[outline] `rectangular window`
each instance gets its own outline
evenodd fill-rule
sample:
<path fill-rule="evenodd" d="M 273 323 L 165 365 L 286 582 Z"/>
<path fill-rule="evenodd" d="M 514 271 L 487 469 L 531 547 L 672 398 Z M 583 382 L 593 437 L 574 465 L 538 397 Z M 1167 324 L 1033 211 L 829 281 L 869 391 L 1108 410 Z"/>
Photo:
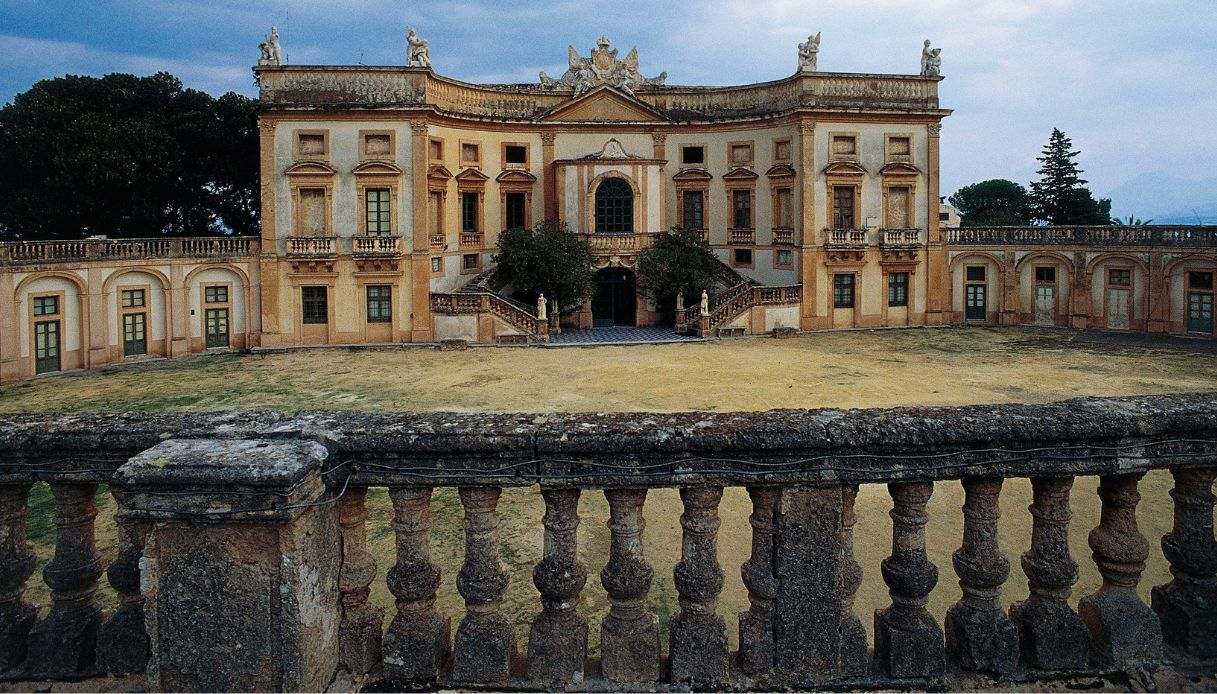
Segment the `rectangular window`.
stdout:
<path fill-rule="evenodd" d="M 433 191 L 429 193 L 428 204 L 428 211 L 432 224 L 431 233 L 436 234 L 440 234 L 444 233 L 443 205 L 443 193 L 439 191 Z"/>
<path fill-rule="evenodd" d="M 791 142 L 788 140 L 779 140 L 774 143 L 774 160 L 779 162 L 788 161 L 791 159 Z"/>
<path fill-rule="evenodd" d="M 855 276 L 852 274 L 834 274 L 833 278 L 834 308 L 841 309 L 854 308 L 854 286 Z"/>
<path fill-rule="evenodd" d="M 1131 270 L 1127 269 L 1109 269 L 1108 274 L 1108 285 L 1115 286 L 1126 287 L 1131 286 Z"/>
<path fill-rule="evenodd" d="M 792 207 L 792 191 L 788 188 L 779 188 L 775 192 L 774 227 L 789 227 L 793 226 Z"/>
<path fill-rule="evenodd" d="M 480 266 L 480 258 L 479 254 L 473 253 L 471 254 L 464 254 L 462 257 L 462 270 L 477 270 Z"/>
<path fill-rule="evenodd" d="M 130 289 L 126 290 L 121 290 L 121 306 L 125 308 L 145 307 L 145 290 L 141 289 Z"/>
<path fill-rule="evenodd" d="M 475 192 L 462 192 L 461 197 L 462 223 L 461 230 L 465 232 L 475 232 L 479 230 L 478 219 L 478 202 L 479 194 Z"/>
<path fill-rule="evenodd" d="M 206 348 L 225 348 L 229 346 L 229 310 L 225 308 L 207 308 L 205 312 L 205 342 Z"/>
<path fill-rule="evenodd" d="M 204 294 L 205 303 L 228 303 L 228 287 L 224 285 L 218 286 L 209 286 L 205 287 Z"/>
<path fill-rule="evenodd" d="M 908 157 L 911 153 L 911 145 L 910 138 L 905 136 L 893 137 L 888 139 L 888 154 L 892 157 Z"/>
<path fill-rule="evenodd" d="M 392 287 L 388 285 L 370 285 L 366 287 L 367 303 L 367 321 L 371 323 L 376 322 L 391 322 L 392 317 L 391 294 Z"/>
<path fill-rule="evenodd" d="M 855 188 L 851 186 L 833 186 L 833 227 L 837 229 L 855 229 Z"/>
<path fill-rule="evenodd" d="M 742 165 L 751 163 L 753 160 L 753 147 L 751 143 L 730 144 L 730 163 L 733 165 Z"/>
<path fill-rule="evenodd" d="M 328 310 L 327 287 L 321 286 L 307 286 L 301 288 L 302 306 L 302 323 L 307 324 L 328 324 Z"/>
<path fill-rule="evenodd" d="M 462 164 L 476 164 L 480 163 L 480 146 L 475 143 L 462 143 L 460 146 L 460 160 Z"/>
<path fill-rule="evenodd" d="M 442 257 L 431 257 L 431 271 L 434 273 L 442 273 Z"/>
<path fill-rule="evenodd" d="M 1193 271 L 1188 273 L 1188 285 L 1190 289 L 1199 289 L 1204 290 L 1213 288 L 1213 272 L 1199 272 Z"/>
<path fill-rule="evenodd" d="M 298 136 L 298 152 L 300 156 L 309 157 L 321 157 L 325 155 L 326 149 L 325 136 L 320 133 L 300 133 Z"/>
<path fill-rule="evenodd" d="M 430 159 L 433 161 L 441 161 L 443 158 L 443 141 L 440 139 L 431 139 L 429 142 L 429 149 Z"/>
<path fill-rule="evenodd" d="M 738 229 L 748 229 L 752 228 L 752 194 L 750 190 L 737 189 L 732 191 L 732 206 L 733 210 L 732 217 L 733 228 Z"/>
<path fill-rule="evenodd" d="M 505 164 L 528 164 L 528 149 L 526 145 L 506 145 L 504 153 Z"/>
<path fill-rule="evenodd" d="M 54 315 L 59 313 L 59 298 L 56 296 L 44 296 L 33 298 L 33 315 L 39 316 L 44 315 Z"/>
<path fill-rule="evenodd" d="M 780 249 L 775 252 L 775 267 L 780 268 L 793 268 L 793 251 L 785 249 Z"/>
<path fill-rule="evenodd" d="M 908 304 L 908 273 L 904 272 L 893 272 L 888 275 L 888 305 L 892 307 L 906 307 Z"/>
<path fill-rule="evenodd" d="M 364 135 L 364 155 L 368 157 L 386 157 L 391 156 L 391 136 L 387 133 L 369 133 Z"/>
<path fill-rule="evenodd" d="M 147 354 L 146 325 L 146 313 L 142 312 L 135 312 L 122 315 L 123 329 L 123 356 L 135 356 Z"/>
<path fill-rule="evenodd" d="M 705 160 L 704 150 L 704 146 L 698 146 L 690 145 L 681 147 L 682 161 L 683 164 L 704 164 Z"/>
<path fill-rule="evenodd" d="M 1055 267 L 1047 266 L 1049 267 L 1035 267 L 1035 281 L 1038 283 L 1055 283 L 1056 279 L 1055 271 Z"/>
<path fill-rule="evenodd" d="M 690 230 L 701 230 L 705 228 L 704 205 L 704 193 L 701 191 L 684 191 L 682 195 L 682 214 L 683 228 Z"/>
<path fill-rule="evenodd" d="M 981 282 L 986 280 L 986 266 L 967 266 L 965 272 L 967 281 L 976 281 Z"/>
<path fill-rule="evenodd" d="M 753 263 L 753 253 L 752 249 L 741 248 L 733 249 L 733 265 L 751 267 Z"/>
<path fill-rule="evenodd" d="M 951 215 L 947 212 L 941 212 L 940 211 L 939 216 L 940 221 L 949 221 Z"/>
<path fill-rule="evenodd" d="M 507 229 L 523 228 L 527 225 L 526 220 L 526 210 L 527 198 L 525 193 L 518 192 L 506 193 L 505 200 L 506 208 L 505 213 Z"/>
<path fill-rule="evenodd" d="M 370 235 L 380 235 L 389 234 L 391 230 L 390 213 L 390 190 L 386 188 L 365 189 L 365 232 Z"/>
<path fill-rule="evenodd" d="M 831 154 L 835 157 L 852 157 L 857 155 L 857 146 L 856 137 L 851 135 L 837 135 L 832 137 Z"/>
<path fill-rule="evenodd" d="M 300 225 L 299 234 L 306 236 L 323 236 L 327 235 L 326 212 L 326 190 L 322 188 L 300 188 L 299 195 L 301 208 L 299 221 Z"/>

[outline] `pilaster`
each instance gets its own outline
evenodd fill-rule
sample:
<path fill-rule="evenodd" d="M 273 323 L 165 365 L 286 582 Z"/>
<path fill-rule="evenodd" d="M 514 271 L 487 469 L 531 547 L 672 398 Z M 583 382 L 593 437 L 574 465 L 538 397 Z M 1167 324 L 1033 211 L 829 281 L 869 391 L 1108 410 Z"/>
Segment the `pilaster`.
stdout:
<path fill-rule="evenodd" d="M 427 179 L 428 145 L 427 140 L 428 126 L 426 120 L 412 120 L 410 124 L 411 134 L 411 177 L 413 208 L 410 262 L 411 311 L 410 318 L 410 339 L 414 342 L 426 342 L 433 339 L 433 328 L 429 302 L 430 286 L 430 257 Z"/>
<path fill-rule="evenodd" d="M 799 143 L 801 182 L 800 203 L 800 242 L 799 275 L 802 286 L 802 299 L 800 305 L 800 329 L 807 330 L 815 327 L 817 293 L 815 280 L 820 259 L 816 244 L 817 238 L 815 220 L 815 195 L 814 188 L 817 177 L 815 157 L 814 121 L 804 120 L 799 123 Z"/>

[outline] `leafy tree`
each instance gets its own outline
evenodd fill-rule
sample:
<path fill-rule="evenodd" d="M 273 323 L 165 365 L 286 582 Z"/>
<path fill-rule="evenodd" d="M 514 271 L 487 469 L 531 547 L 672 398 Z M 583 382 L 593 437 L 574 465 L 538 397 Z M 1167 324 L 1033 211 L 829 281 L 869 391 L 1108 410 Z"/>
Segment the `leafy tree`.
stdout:
<path fill-rule="evenodd" d="M 1041 175 L 1039 180 L 1031 183 L 1031 196 L 1034 207 L 1033 215 L 1036 220 L 1049 225 L 1094 224 L 1110 224 L 1110 199 L 1095 200 L 1090 190 L 1085 187 L 1086 181 L 1080 178 L 1081 170 L 1074 160 L 1080 152 L 1072 151 L 1072 141 L 1062 132 L 1054 127 L 1049 141 L 1038 160 L 1043 166 L 1036 172 Z"/>
<path fill-rule="evenodd" d="M 544 293 L 547 299 L 556 301 L 559 307 L 567 307 L 581 303 L 590 293 L 594 276 L 592 251 L 586 240 L 571 232 L 564 222 L 549 219 L 536 223 L 532 228 L 517 228 L 504 231 L 499 238 L 499 251 L 496 257 L 496 280 L 511 287 L 530 301 L 535 301 L 540 293 Z"/>
<path fill-rule="evenodd" d="M 258 234 L 258 137 L 255 102 L 234 92 L 216 99 L 203 92 L 184 88 L 179 79 L 165 72 L 146 77 L 115 73 L 102 77 L 68 76 L 40 81 L 0 110 L 0 151 L 4 152 L 5 163 L 0 169 L 0 237 L 28 239 L 49 238 L 79 238 L 93 233 L 119 237 L 223 233 Z"/>
<path fill-rule="evenodd" d="M 720 262 L 715 258 L 708 245 L 697 232 L 674 227 L 668 232 L 657 235 L 652 246 L 639 254 L 637 265 L 638 284 L 641 290 L 653 299 L 662 312 L 674 311 L 677 293 L 683 293 L 687 305 L 700 300 L 702 290 L 711 291 L 718 285 L 722 270 Z"/>
<path fill-rule="evenodd" d="M 1032 217 L 1032 204 L 1030 195 L 1025 188 L 1016 182 L 1000 179 L 991 179 L 966 186 L 961 188 L 949 198 L 949 202 L 961 212 L 961 225 L 966 227 L 983 226 L 1021 226 L 1030 224 Z"/>

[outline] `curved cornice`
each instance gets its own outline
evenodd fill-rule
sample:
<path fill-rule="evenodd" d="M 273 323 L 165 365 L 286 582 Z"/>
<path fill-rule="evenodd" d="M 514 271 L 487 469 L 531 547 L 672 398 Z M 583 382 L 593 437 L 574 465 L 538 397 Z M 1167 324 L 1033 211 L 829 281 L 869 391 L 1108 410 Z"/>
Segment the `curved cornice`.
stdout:
<path fill-rule="evenodd" d="M 830 162 L 823 170 L 823 174 L 862 176 L 868 173 L 866 169 L 857 162 L 849 161 Z"/>
<path fill-rule="evenodd" d="M 703 182 L 712 180 L 713 176 L 705 168 L 691 167 L 687 168 L 683 168 L 671 177 L 674 181 Z"/>
<path fill-rule="evenodd" d="M 352 173 L 359 175 L 399 175 L 403 173 L 402 169 L 392 162 L 384 161 L 366 161 L 360 163 L 352 169 Z"/>
<path fill-rule="evenodd" d="M 882 167 L 879 172 L 882 175 L 918 175 L 922 173 L 921 169 L 910 163 L 904 162 L 890 162 Z"/>
<path fill-rule="evenodd" d="M 782 163 L 772 165 L 767 171 L 765 175 L 770 178 L 782 178 L 793 177 L 797 175 L 796 170 L 790 164 Z"/>
<path fill-rule="evenodd" d="M 309 160 L 310 161 L 299 161 L 292 164 L 284 170 L 284 175 L 334 175 L 338 172 L 326 162 Z"/>

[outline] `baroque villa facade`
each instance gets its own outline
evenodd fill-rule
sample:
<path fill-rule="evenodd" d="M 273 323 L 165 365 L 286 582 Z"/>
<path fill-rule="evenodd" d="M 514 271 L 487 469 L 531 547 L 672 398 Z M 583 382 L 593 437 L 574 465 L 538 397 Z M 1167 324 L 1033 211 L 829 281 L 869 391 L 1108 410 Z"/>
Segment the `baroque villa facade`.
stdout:
<path fill-rule="evenodd" d="M 860 74 L 817 71 L 818 36 L 799 46 L 796 74 L 776 81 L 729 87 L 677 86 L 642 76 L 634 49 L 623 58 L 602 38 L 586 57 L 571 46 L 567 74 L 530 84 L 469 84 L 433 71 L 426 42 L 411 33 L 406 67 L 282 65 L 276 34 L 266 41 L 256 73 L 260 89 L 262 238 L 0 243 L 0 313 L 15 329 L 0 331 L 0 382 L 44 372 L 216 349 L 463 340 L 482 343 L 543 341 L 556 328 L 655 324 L 664 319 L 636 286 L 637 257 L 657 235 L 674 226 L 699 230 L 723 265 L 722 288 L 702 305 L 693 297 L 675 327 L 705 335 L 962 323 L 1033 324 L 1173 332 L 1211 337 L 1216 235 L 1212 227 L 949 228 L 941 223 L 939 180 L 940 103 L 938 51 L 924 50 L 919 74 Z M 521 305 L 488 289 L 499 232 L 555 218 L 589 241 L 597 271 L 594 295 L 571 313 Z"/>

